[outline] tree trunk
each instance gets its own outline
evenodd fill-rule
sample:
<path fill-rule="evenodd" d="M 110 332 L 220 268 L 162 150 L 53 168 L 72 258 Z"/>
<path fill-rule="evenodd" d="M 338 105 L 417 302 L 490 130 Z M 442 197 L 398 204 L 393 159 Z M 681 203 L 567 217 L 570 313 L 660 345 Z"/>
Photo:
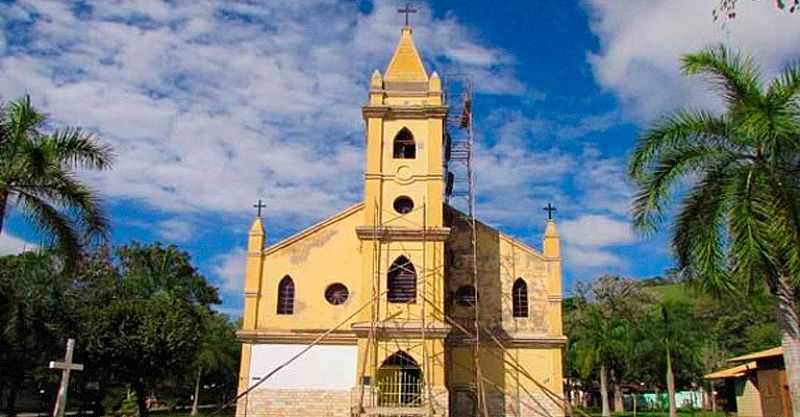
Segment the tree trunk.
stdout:
<path fill-rule="evenodd" d="M 637 400 L 638 392 L 634 392 L 632 393 L 633 407 L 633 417 L 636 417 L 637 415 Z"/>
<path fill-rule="evenodd" d="M 601 392 L 602 412 L 602 417 L 610 417 L 611 414 L 609 404 L 608 386 L 606 365 L 603 362 L 600 369 L 600 382 L 601 386 L 600 388 Z"/>
<path fill-rule="evenodd" d="M 667 369 L 666 377 L 667 381 L 668 396 L 669 414 L 670 417 L 676 417 L 677 415 L 676 409 L 675 390 L 675 384 L 673 370 L 672 371 L 671 355 L 669 345 L 667 345 L 666 357 Z"/>
<path fill-rule="evenodd" d="M 789 391 L 792 403 L 794 417 L 800 417 L 800 318 L 795 300 L 795 288 L 789 277 L 780 277 L 777 290 L 779 318 L 782 332 L 782 344 L 784 352 L 784 360 Z"/>
<path fill-rule="evenodd" d="M 8 191 L 4 190 L 0 190 L 0 235 L 2 235 L 2 232 L 5 218 L 7 202 L 8 198 Z"/>
<path fill-rule="evenodd" d="M 613 386 L 614 406 L 614 412 L 620 413 L 625 411 L 624 408 L 624 402 L 622 389 L 621 382 L 615 373 L 614 369 L 610 369 L 610 374 Z"/>
<path fill-rule="evenodd" d="M 137 405 L 139 413 L 139 417 L 148 417 L 149 413 L 146 402 L 146 393 L 142 381 L 136 380 L 132 385 L 137 398 Z"/>
<path fill-rule="evenodd" d="M 7 410 L 6 412 L 8 417 L 15 417 L 17 413 L 16 412 L 16 404 L 17 390 L 16 386 L 12 385 L 9 387 L 9 391 L 7 399 Z"/>
<path fill-rule="evenodd" d="M 190 415 L 195 417 L 198 413 L 199 397 L 200 386 L 202 373 L 202 367 L 200 367 L 197 372 L 196 382 L 195 387 L 194 394 L 193 403 Z"/>

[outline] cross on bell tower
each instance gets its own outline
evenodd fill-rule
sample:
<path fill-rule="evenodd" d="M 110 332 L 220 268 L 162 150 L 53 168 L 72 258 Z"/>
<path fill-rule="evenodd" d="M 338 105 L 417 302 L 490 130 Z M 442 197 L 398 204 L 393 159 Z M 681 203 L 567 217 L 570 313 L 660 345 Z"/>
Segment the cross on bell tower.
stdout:
<path fill-rule="evenodd" d="M 548 212 L 548 220 L 552 220 L 553 218 L 553 212 L 558 210 L 550 203 L 548 203 L 547 206 L 544 207 L 543 210 Z"/>
<path fill-rule="evenodd" d="M 402 13 L 405 14 L 405 27 L 409 26 L 409 14 L 418 12 L 416 11 L 418 10 L 411 8 L 410 3 L 406 3 L 405 7 L 397 10 L 398 13 Z"/>

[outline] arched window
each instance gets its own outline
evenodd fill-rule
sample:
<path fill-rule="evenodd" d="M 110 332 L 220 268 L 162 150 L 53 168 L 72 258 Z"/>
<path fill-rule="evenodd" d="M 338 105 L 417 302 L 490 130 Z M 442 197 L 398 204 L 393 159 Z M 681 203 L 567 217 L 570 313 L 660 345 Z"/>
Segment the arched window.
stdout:
<path fill-rule="evenodd" d="M 295 290 L 293 282 L 290 276 L 286 275 L 280 282 L 278 286 L 277 315 L 290 315 L 294 313 L 294 300 Z"/>
<path fill-rule="evenodd" d="M 393 147 L 393 157 L 396 159 L 415 159 L 416 155 L 416 145 L 413 136 L 409 130 L 404 127 L 398 133 L 395 137 Z"/>
<path fill-rule="evenodd" d="M 512 291 L 513 317 L 528 317 L 528 292 L 526 283 L 519 277 L 514 283 Z"/>
<path fill-rule="evenodd" d="M 403 351 L 398 351 L 385 360 L 377 372 L 378 405 L 382 407 L 412 407 L 422 405 L 422 373 L 420 367 L 414 359 Z"/>
<path fill-rule="evenodd" d="M 455 294 L 456 301 L 459 305 L 469 307 L 474 306 L 477 300 L 478 296 L 475 288 L 471 285 L 463 285 L 458 288 Z"/>
<path fill-rule="evenodd" d="M 388 272 L 388 278 L 387 283 L 388 293 L 387 298 L 390 303 L 411 303 L 415 302 L 416 296 L 416 282 L 417 278 L 414 266 L 405 256 L 400 256 L 391 266 Z"/>

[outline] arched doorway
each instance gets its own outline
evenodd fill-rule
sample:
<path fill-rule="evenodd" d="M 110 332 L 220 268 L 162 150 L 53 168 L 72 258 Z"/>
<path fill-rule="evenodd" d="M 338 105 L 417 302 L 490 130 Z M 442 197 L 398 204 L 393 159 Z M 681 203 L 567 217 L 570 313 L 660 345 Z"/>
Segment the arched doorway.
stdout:
<path fill-rule="evenodd" d="M 399 351 L 386 359 L 377 372 L 378 406 L 383 407 L 413 407 L 422 405 L 422 372 L 415 360 L 405 352 Z"/>

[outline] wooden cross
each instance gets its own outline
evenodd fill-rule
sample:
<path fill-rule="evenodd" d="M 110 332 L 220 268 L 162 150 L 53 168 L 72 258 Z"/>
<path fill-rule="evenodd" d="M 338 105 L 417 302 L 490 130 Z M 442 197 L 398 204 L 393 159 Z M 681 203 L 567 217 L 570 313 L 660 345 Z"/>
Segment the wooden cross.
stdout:
<path fill-rule="evenodd" d="M 263 203 L 261 199 L 259 199 L 257 204 L 254 204 L 253 207 L 256 208 L 257 208 L 257 216 L 260 217 L 261 217 L 262 213 L 262 209 L 266 207 L 266 204 Z"/>
<path fill-rule="evenodd" d="M 53 417 L 64 417 L 65 413 L 70 375 L 70 371 L 82 371 L 84 368 L 82 364 L 77 364 L 73 363 L 74 339 L 68 337 L 65 357 L 63 362 L 51 361 L 49 365 L 50 369 L 58 369 L 62 371 L 61 381 L 53 413 Z"/>
<path fill-rule="evenodd" d="M 409 14 L 411 13 L 415 13 L 418 11 L 415 9 L 411 8 L 410 4 L 406 3 L 405 7 L 396 11 L 399 13 L 404 13 L 405 15 L 405 26 L 409 26 Z"/>
<path fill-rule="evenodd" d="M 557 211 L 557 209 L 549 203 L 548 203 L 546 207 L 545 207 L 542 209 L 548 212 L 548 220 L 552 220 L 552 213 L 555 211 Z"/>

